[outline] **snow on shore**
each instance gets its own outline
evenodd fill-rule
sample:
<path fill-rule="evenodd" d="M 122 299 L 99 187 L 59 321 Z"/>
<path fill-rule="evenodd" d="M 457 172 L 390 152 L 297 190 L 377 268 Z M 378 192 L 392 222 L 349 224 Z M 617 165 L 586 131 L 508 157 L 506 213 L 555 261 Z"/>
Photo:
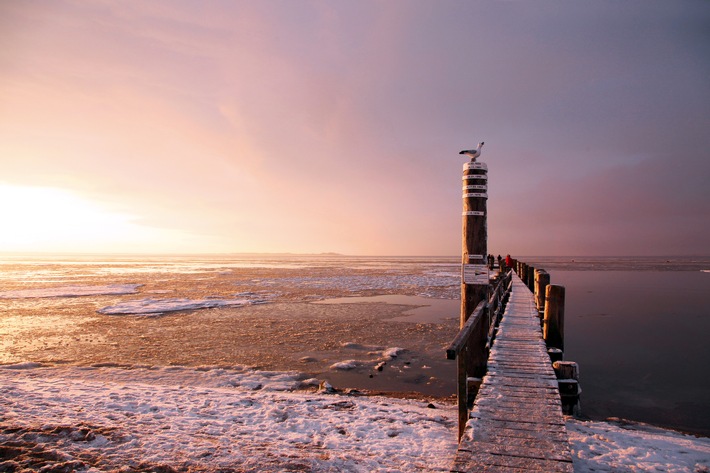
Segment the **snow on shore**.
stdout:
<path fill-rule="evenodd" d="M 48 464 L 65 465 L 79 471 L 173 471 L 333 471 L 376 472 L 447 471 L 455 450 L 455 412 L 452 406 L 427 407 L 427 403 L 378 397 L 359 397 L 284 391 L 300 385 L 294 374 L 260 373 L 248 370 L 165 368 L 145 368 L 123 369 L 112 367 L 77 368 L 73 367 L 46 368 L 29 365 L 22 369 L 0 369 L 0 445 L 11 445 L 16 456 L 6 459 L 0 457 L 0 471 L 4 462 L 34 469 Z"/>
<path fill-rule="evenodd" d="M 301 386 L 315 383 L 313 379 L 301 383 L 297 372 L 262 372 L 241 368 L 201 368 L 98 365 L 92 367 L 44 366 L 36 362 L 0 366 L 0 471 L 38 470 L 44 466 L 86 472 L 123 471 L 158 471 L 241 472 L 254 471 L 381 472 L 448 471 L 456 449 L 456 414 L 454 406 L 382 397 L 345 396 L 293 390 Z M 641 472 L 652 471 L 708 473 L 710 464 L 710 440 L 637 424 L 567 421 L 576 472 Z"/>
<path fill-rule="evenodd" d="M 643 424 L 623 422 L 586 422 L 572 419 L 567 421 L 567 428 L 574 457 L 575 473 L 596 472 L 633 472 L 706 473 L 710 472 L 710 438 L 699 438 Z"/>

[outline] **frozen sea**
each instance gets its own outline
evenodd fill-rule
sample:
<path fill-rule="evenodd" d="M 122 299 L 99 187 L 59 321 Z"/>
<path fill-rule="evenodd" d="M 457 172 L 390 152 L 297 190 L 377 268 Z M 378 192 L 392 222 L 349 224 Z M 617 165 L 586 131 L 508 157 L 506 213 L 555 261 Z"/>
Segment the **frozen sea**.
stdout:
<path fill-rule="evenodd" d="M 132 471 L 291 471 L 446 471 L 455 448 L 454 363 L 444 359 L 444 348 L 458 331 L 460 266 L 457 258 L 373 258 L 326 255 L 317 256 L 231 255 L 227 256 L 4 258 L 0 264 L 0 381 L 3 400 L 0 412 L 0 446 L 23 439 L 10 462 L 33 464 L 32 450 L 43 444 L 47 454 L 86 471 L 113 471 L 130 459 Z M 553 283 L 567 286 L 566 358 L 580 362 L 583 412 L 593 419 L 619 418 L 709 435 L 707 357 L 710 259 L 520 258 L 550 272 Z M 625 422 L 569 422 L 577 471 L 707 471 L 710 445 L 703 440 Z M 357 390 L 385 396 L 357 396 Z M 337 394 L 326 394 L 328 384 L 336 387 Z"/>
<path fill-rule="evenodd" d="M 89 366 L 98 363 L 159 366 L 245 366 L 268 370 L 297 370 L 308 376 L 318 376 L 338 387 L 388 391 L 410 391 L 442 398 L 454 393 L 455 364 L 444 359 L 444 348 L 457 332 L 459 268 L 452 259 L 428 258 L 359 258 L 328 256 L 227 256 L 223 257 L 201 257 L 96 259 L 6 260 L 0 268 L 0 363 L 35 362 Z"/>

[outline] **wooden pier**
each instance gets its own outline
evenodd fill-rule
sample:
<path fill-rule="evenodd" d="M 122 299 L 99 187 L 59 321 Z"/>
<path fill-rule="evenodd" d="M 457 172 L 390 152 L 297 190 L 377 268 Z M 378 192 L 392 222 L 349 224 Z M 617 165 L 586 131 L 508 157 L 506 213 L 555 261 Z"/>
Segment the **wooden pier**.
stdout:
<path fill-rule="evenodd" d="M 487 362 L 487 372 L 483 379 L 460 442 L 451 472 L 574 472 L 561 405 L 558 381 L 552 366 L 542 334 L 540 320 L 535 298 L 524 281 L 513 272 L 511 292 Z"/>

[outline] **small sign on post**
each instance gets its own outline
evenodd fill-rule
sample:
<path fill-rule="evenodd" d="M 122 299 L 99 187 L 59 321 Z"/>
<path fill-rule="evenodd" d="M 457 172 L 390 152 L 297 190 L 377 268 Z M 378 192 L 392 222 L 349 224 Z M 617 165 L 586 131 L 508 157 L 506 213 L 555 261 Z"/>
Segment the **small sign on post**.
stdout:
<path fill-rule="evenodd" d="M 462 264 L 462 276 L 464 284 L 479 285 L 489 285 L 489 268 L 484 264 Z"/>

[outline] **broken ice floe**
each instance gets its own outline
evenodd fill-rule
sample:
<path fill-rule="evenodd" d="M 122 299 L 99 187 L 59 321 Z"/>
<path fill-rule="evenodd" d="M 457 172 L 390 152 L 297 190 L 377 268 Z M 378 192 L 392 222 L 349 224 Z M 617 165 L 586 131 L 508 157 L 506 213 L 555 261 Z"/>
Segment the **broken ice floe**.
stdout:
<path fill-rule="evenodd" d="M 19 362 L 21 363 L 8 364 L 4 365 L 0 365 L 0 369 L 22 370 L 26 370 L 38 368 L 45 366 L 40 363 L 34 362 Z"/>
<path fill-rule="evenodd" d="M 329 368 L 333 370 L 346 371 L 353 370 L 363 366 L 373 366 L 376 371 L 382 371 L 387 362 L 396 358 L 406 350 L 404 348 L 396 347 L 385 348 L 383 347 L 363 345 L 352 342 L 345 342 L 340 344 L 344 348 L 365 351 L 367 355 L 371 355 L 378 356 L 379 363 L 372 360 L 363 361 L 363 360 L 346 360 L 331 364 Z"/>
<path fill-rule="evenodd" d="M 107 306 L 96 311 L 106 315 L 128 315 L 159 314 L 167 312 L 194 310 L 224 307 L 241 306 L 264 302 L 245 299 L 154 299 L 149 298 L 145 299 L 124 302 L 111 306 Z"/>
<path fill-rule="evenodd" d="M 321 277 L 313 276 L 290 277 L 274 279 L 267 279 L 253 282 L 260 285 L 265 286 L 278 284 L 283 285 L 294 285 L 301 288 L 316 290 L 339 290 L 354 294 L 364 291 L 401 291 L 405 290 L 414 291 L 426 290 L 428 295 L 439 297 L 455 298 L 458 294 L 460 277 L 458 273 L 454 275 L 430 274 L 398 274 L 370 275 L 352 275 L 348 276 L 338 275 Z"/>
<path fill-rule="evenodd" d="M 390 359 L 397 358 L 398 355 L 402 353 L 402 352 L 406 350 L 403 348 L 397 347 L 394 347 L 384 350 L 383 355 L 385 358 Z"/>
<path fill-rule="evenodd" d="M 346 349 L 361 350 L 371 352 L 376 352 L 384 350 L 384 347 L 381 346 L 365 345 L 354 342 L 342 342 L 340 346 Z"/>
<path fill-rule="evenodd" d="M 345 360 L 347 361 L 338 362 L 331 365 L 330 368 L 336 370 L 341 370 L 346 371 L 355 369 L 363 363 L 356 360 Z"/>

